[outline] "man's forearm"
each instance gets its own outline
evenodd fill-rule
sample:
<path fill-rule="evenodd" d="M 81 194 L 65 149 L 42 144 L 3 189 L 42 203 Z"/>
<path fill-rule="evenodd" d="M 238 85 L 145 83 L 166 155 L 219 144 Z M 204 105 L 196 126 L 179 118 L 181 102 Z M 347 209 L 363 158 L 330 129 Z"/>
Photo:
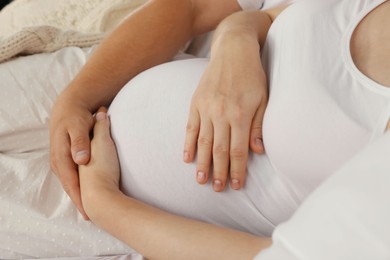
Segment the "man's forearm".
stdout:
<path fill-rule="evenodd" d="M 64 95 L 69 95 L 72 99 L 76 98 L 91 111 L 95 111 L 99 106 L 109 104 L 120 89 L 132 78 L 139 73 L 153 66 L 169 61 L 191 38 L 200 33 L 213 29 L 224 17 L 240 8 L 235 0 L 216 0 L 211 3 L 207 0 L 151 0 L 130 16 L 103 41 L 93 54 L 88 62 L 66 90 Z"/>
<path fill-rule="evenodd" d="M 142 71 L 155 65 L 167 61 L 191 38 L 192 34 L 191 24 L 192 22 L 192 11 L 190 1 L 160 0 L 153 0 L 146 4 L 130 16 L 103 41 L 93 54 L 90 59 L 65 92 L 71 95 L 87 105 L 91 112 L 96 110 L 98 106 L 109 103 L 122 86 L 130 79 Z"/>

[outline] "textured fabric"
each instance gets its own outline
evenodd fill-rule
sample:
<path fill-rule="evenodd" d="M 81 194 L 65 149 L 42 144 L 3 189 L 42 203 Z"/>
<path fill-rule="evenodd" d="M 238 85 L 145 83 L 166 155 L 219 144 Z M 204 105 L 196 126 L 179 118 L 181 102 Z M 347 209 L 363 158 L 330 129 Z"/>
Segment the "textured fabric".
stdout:
<path fill-rule="evenodd" d="M 62 187 L 58 179 L 50 169 L 49 154 L 49 122 L 51 108 L 58 95 L 84 64 L 92 50 L 85 51 L 75 47 L 71 47 L 49 54 L 40 54 L 16 58 L 0 65 L 1 90 L 0 101 L 0 204 L 0 259 L 45 258 L 83 256 L 84 258 L 101 255 L 132 254 L 133 250 L 98 228 L 93 223 L 84 221 Z"/>
<path fill-rule="evenodd" d="M 147 0 L 85 0 L 81 1 L 77 0 L 60 1 L 44 0 L 16 0 L 2 10 L 0 14 L 0 63 L 19 54 L 31 54 L 45 52 L 51 52 L 68 46 L 89 47 L 98 43 L 104 38 L 105 34 L 113 28 L 136 8 Z"/>

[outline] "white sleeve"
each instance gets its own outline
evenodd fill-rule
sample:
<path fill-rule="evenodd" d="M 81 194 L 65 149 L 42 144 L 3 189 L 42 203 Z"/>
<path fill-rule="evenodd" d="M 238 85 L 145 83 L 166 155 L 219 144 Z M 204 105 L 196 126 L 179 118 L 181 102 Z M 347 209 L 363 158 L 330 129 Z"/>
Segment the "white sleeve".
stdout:
<path fill-rule="evenodd" d="M 237 1 L 243 10 L 257 9 L 261 9 L 263 5 L 265 0 L 237 0 Z"/>
<path fill-rule="evenodd" d="M 262 8 L 263 9 L 267 9 L 274 8 L 280 5 L 292 4 L 293 3 L 297 1 L 295 0 L 265 0 L 263 5 Z"/>
<path fill-rule="evenodd" d="M 365 149 L 346 164 L 326 181 L 305 200 L 290 220 L 276 228 L 273 235 L 273 246 L 257 255 L 256 260 L 273 260 L 278 259 L 301 260 L 311 259 L 322 260 L 364 260 L 368 259 L 375 260 L 390 259 L 390 133 L 387 133 Z"/>

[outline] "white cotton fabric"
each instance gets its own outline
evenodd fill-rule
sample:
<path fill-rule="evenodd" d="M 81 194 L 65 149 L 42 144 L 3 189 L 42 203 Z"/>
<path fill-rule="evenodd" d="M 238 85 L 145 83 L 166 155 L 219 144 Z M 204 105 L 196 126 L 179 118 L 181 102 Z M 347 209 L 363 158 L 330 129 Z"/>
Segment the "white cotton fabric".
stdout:
<path fill-rule="evenodd" d="M 237 0 L 237 1 L 243 10 L 260 9 L 261 9 L 265 1 L 274 1 L 272 0 Z"/>
<path fill-rule="evenodd" d="M 116 97 L 109 109 L 112 125 L 111 131 L 117 146 L 121 165 L 121 178 L 122 188 L 125 193 L 135 198 L 173 213 L 219 225 L 235 228 L 259 235 L 271 235 L 275 225 L 287 219 L 297 207 L 298 203 L 281 177 L 274 172 L 267 156 L 251 154 L 249 158 L 248 173 L 245 189 L 238 191 L 227 188 L 225 192 L 217 193 L 212 190 L 211 184 L 200 185 L 195 181 L 196 163 L 186 164 L 182 161 L 182 155 L 185 136 L 185 131 L 191 97 L 207 64 L 207 59 L 191 59 L 164 64 L 151 69 L 141 74 L 128 83 Z"/>
<path fill-rule="evenodd" d="M 275 124 L 264 130 L 267 137 L 290 125 L 289 133 L 297 132 L 284 114 L 288 112 L 280 107 L 284 105 L 295 114 L 294 125 L 298 123 L 302 114 L 306 116 L 312 114 L 302 109 L 297 111 L 298 103 L 307 102 L 308 97 L 304 94 L 293 104 L 288 88 L 280 88 L 280 78 L 287 77 L 290 86 L 297 88 L 296 81 L 300 76 L 300 70 L 305 69 L 312 72 L 306 75 L 308 83 L 300 85 L 306 87 L 306 92 L 313 92 L 320 85 L 310 75 L 320 79 L 317 68 L 305 66 L 305 59 L 321 59 L 321 70 L 326 71 L 325 75 L 330 83 L 325 90 L 334 97 L 333 101 L 352 121 L 351 127 L 343 127 L 338 120 L 339 114 L 321 99 L 317 99 L 318 105 L 311 106 L 325 131 L 329 132 L 331 139 L 327 139 L 325 134 L 323 140 L 311 140 L 317 144 L 316 156 L 305 155 L 306 168 L 326 178 L 326 173 L 323 168 L 330 172 L 330 167 L 337 166 L 332 161 L 319 167 L 320 163 L 315 157 L 319 154 L 323 156 L 324 149 L 330 159 L 333 154 L 344 157 L 345 147 L 352 147 L 353 142 L 369 143 L 365 148 L 344 165 L 331 177 L 308 197 L 289 221 L 277 227 L 273 235 L 273 246 L 257 256 L 256 260 L 290 259 L 295 260 L 323 260 L 327 259 L 342 260 L 381 260 L 390 259 L 390 206 L 389 202 L 390 194 L 390 132 L 382 136 L 389 118 L 389 105 L 390 89 L 380 85 L 363 75 L 353 63 L 349 50 L 351 35 L 360 21 L 372 10 L 385 1 L 337 1 L 300 3 L 286 11 L 273 26 L 268 38 L 269 73 L 272 87 L 270 105 L 266 122 L 270 120 Z M 286 136 L 299 142 L 299 149 L 307 147 L 306 141 L 313 135 L 313 124 L 306 124 L 302 133 L 306 137 Z M 279 156 L 273 150 L 276 142 L 280 142 L 284 149 L 292 147 L 292 152 L 298 152 L 295 148 L 298 143 L 287 146 L 287 138 L 279 138 L 267 143 L 269 155 Z M 294 165 L 290 162 L 298 160 L 291 155 L 291 160 L 287 167 L 291 170 L 290 181 L 296 184 L 301 174 L 308 178 L 310 171 L 305 172 L 303 167 L 299 173 L 294 173 Z M 305 56 L 301 52 L 294 68 L 285 69 L 282 62 L 288 63 L 298 58 L 291 54 L 304 46 Z M 337 124 L 334 130 L 327 128 L 329 115 Z M 282 160 L 288 163 L 288 158 L 283 157 L 273 160 L 275 166 Z M 303 31 L 298 38 L 290 32 L 299 29 Z M 361 128 L 361 134 L 355 137 L 357 128 Z M 289 49 L 279 42 L 289 42 Z M 328 114 L 321 118 L 320 110 Z M 276 99 L 280 100 L 278 106 L 274 105 Z M 338 133 L 346 132 L 342 139 Z M 314 161 L 317 166 L 309 166 Z M 319 146 L 323 142 L 330 144 Z M 318 33 L 316 28 L 322 28 Z M 278 113 L 272 113 L 276 108 Z M 329 149 L 334 146 L 334 150 Z"/>
<path fill-rule="evenodd" d="M 300 0 L 265 0 L 263 5 L 262 8 L 263 9 L 268 9 L 278 7 L 276 6 L 291 4 Z"/>
<path fill-rule="evenodd" d="M 51 108 L 58 95 L 84 64 L 91 51 L 73 47 L 50 54 L 41 54 L 25 57 L 21 57 L 5 63 L 0 64 L 0 105 L 0 232 L 0 259 L 73 257 L 77 256 L 86 259 L 93 256 L 127 254 L 135 257 L 126 259 L 142 259 L 133 250 L 98 228 L 90 222 L 84 221 L 71 201 L 64 191 L 57 178 L 50 169 L 49 156 L 49 121 Z"/>
<path fill-rule="evenodd" d="M 389 158 L 390 150 L 390 132 L 369 146 L 347 163 L 307 198 L 289 221 L 277 227 L 273 235 L 273 245 L 255 258 L 257 260 L 277 260 L 281 259 L 298 260 L 368 260 L 390 260 L 390 205 L 389 201 L 390 195 L 390 162 Z"/>
<path fill-rule="evenodd" d="M 274 22 L 268 34 L 266 46 L 263 51 L 264 65 L 270 85 L 270 98 L 264 120 L 263 133 L 268 156 L 275 170 L 284 176 L 292 186 L 297 197 L 302 200 L 333 172 L 385 131 L 390 115 L 390 88 L 381 85 L 363 75 L 354 64 L 349 50 L 351 35 L 358 24 L 366 14 L 383 1 L 327 0 L 301 0 L 286 9 Z"/>
<path fill-rule="evenodd" d="M 381 2 L 345 0 L 323 1 L 310 0 L 294 4 L 278 17 L 271 29 L 264 52 L 264 63 L 270 82 L 270 98 L 263 125 L 263 133 L 266 155 L 250 155 L 247 169 L 248 175 L 245 189 L 234 191 L 229 188 L 223 193 L 214 193 L 210 183 L 202 186 L 195 182 L 196 163 L 184 164 L 182 160 L 186 124 L 192 95 L 207 64 L 205 59 L 190 60 L 170 63 L 159 66 L 142 73 L 123 88 L 111 105 L 112 133 L 117 145 L 122 169 L 122 188 L 126 194 L 171 212 L 201 220 L 238 229 L 260 235 L 269 235 L 275 226 L 288 219 L 301 202 L 327 178 L 384 132 L 390 113 L 390 90 L 362 76 L 352 69 L 348 49 L 353 26 L 361 19 L 360 12 Z M 345 12 L 338 18 L 329 15 L 340 14 L 341 10 Z M 302 16 L 302 9 L 308 14 Z"/>

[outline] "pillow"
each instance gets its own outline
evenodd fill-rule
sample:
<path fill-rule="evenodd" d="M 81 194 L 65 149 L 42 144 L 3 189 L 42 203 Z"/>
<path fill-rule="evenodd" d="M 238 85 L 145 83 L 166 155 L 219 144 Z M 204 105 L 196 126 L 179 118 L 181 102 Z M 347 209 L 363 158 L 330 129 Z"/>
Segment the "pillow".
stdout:
<path fill-rule="evenodd" d="M 136 8 L 146 2 L 146 0 L 59 0 L 55 1 L 49 0 L 15 0 L 0 12 L 0 63 L 19 54 L 32 54 L 46 52 L 52 52 L 68 46 L 89 47 L 98 43 L 104 38 L 105 33 L 111 30 L 117 25 Z"/>

